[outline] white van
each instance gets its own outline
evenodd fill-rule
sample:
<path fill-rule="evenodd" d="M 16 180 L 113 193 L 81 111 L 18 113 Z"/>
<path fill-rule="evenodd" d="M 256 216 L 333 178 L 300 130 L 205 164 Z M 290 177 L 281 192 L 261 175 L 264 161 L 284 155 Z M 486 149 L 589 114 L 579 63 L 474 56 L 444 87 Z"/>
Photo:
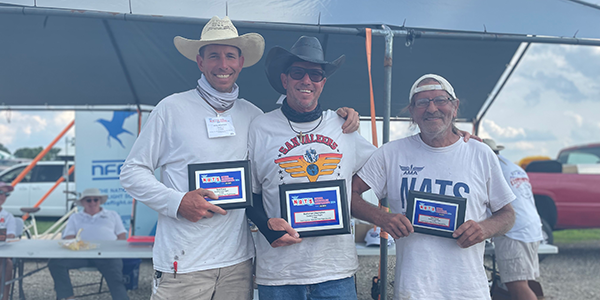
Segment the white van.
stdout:
<path fill-rule="evenodd" d="M 66 174 L 64 161 L 41 161 L 16 185 L 14 190 L 8 198 L 3 206 L 7 211 L 15 215 L 23 215 L 19 208 L 26 207 L 33 207 L 50 189 L 60 177 Z M 67 198 L 76 198 L 72 196 L 67 197 L 67 185 L 64 180 L 45 200 L 40 206 L 41 210 L 35 213 L 36 216 L 57 217 L 63 216 L 68 210 Z M 0 181 L 10 183 L 29 165 L 26 163 L 22 163 L 13 166 L 5 170 L 0 173 Z M 74 171 L 69 178 L 69 182 L 68 191 L 75 192 Z M 73 162 L 69 162 L 69 167 L 73 165 Z"/>

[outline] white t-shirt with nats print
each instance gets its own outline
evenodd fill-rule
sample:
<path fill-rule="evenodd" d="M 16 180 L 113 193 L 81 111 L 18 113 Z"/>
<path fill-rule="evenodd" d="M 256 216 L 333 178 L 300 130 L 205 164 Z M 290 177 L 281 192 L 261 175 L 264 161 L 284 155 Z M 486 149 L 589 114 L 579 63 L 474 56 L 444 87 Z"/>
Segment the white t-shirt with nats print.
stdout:
<path fill-rule="evenodd" d="M 488 207 L 493 213 L 515 199 L 514 195 L 504 179 L 497 158 L 487 145 L 474 140 L 465 142 L 461 139 L 447 147 L 434 148 L 425 144 L 418 134 L 413 136 L 387 143 L 375 152 L 358 174 L 373 190 L 379 199 L 387 197 L 392 212 L 405 214 L 408 189 L 466 198 L 467 202 L 465 220 L 481 221 L 489 217 Z M 396 265 L 394 299 L 490 299 L 489 289 L 483 263 L 484 243 L 480 243 L 465 249 L 459 247 L 455 239 L 439 237 L 425 234 L 413 233 L 407 237 L 396 240 Z"/>
<path fill-rule="evenodd" d="M 348 198 L 348 212 L 350 212 L 351 180 L 353 175 L 364 163 L 376 148 L 357 133 L 343 134 L 341 128 L 344 120 L 332 111 L 323 112 L 323 119 L 304 123 L 288 123 L 288 119 L 277 109 L 255 119 L 250 126 L 249 141 L 249 157 L 252 163 L 254 193 L 262 193 L 265 210 L 268 218 L 281 217 L 279 190 L 280 185 L 285 184 L 344 179 Z M 294 245 L 276 248 L 272 248 L 264 236 L 260 235 L 256 242 L 257 257 L 256 282 L 262 285 L 301 285 L 318 283 L 350 277 L 357 271 L 358 263 L 354 241 L 351 234 L 303 238 L 302 242 Z M 300 140 L 295 131 L 309 132 Z"/>

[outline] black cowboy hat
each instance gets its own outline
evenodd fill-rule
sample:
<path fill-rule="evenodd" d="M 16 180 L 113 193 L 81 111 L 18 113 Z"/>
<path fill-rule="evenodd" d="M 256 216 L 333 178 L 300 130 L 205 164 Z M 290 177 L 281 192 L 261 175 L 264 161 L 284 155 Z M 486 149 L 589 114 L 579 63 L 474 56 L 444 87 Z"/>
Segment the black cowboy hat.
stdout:
<path fill-rule="evenodd" d="M 281 94 L 286 94 L 286 91 L 282 84 L 280 74 L 285 73 L 287 68 L 293 63 L 297 61 L 304 61 L 322 65 L 326 77 L 330 76 L 345 62 L 345 55 L 342 55 L 330 63 L 324 59 L 324 53 L 321 45 L 317 37 L 301 36 L 292 47 L 290 51 L 285 50 L 283 47 L 276 46 L 270 50 L 267 56 L 265 66 L 265 71 L 268 79 L 272 87 Z"/>

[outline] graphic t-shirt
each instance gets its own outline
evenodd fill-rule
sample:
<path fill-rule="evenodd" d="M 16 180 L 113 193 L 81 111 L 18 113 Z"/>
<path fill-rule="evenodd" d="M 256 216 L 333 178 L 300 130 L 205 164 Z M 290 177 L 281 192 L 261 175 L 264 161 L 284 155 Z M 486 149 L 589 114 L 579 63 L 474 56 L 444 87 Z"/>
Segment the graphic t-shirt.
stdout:
<path fill-rule="evenodd" d="M 358 174 L 373 190 L 379 199 L 387 196 L 392 213 L 406 213 L 406 202 L 408 191 L 413 190 L 467 198 L 467 203 L 465 220 L 481 221 L 489 217 L 488 208 L 494 212 L 505 206 L 515 198 L 503 177 L 496 157 L 487 145 L 474 140 L 465 143 L 462 139 L 447 147 L 434 148 L 429 146 L 422 141 L 419 134 L 406 138 L 389 142 L 376 151 Z M 414 233 L 407 237 L 396 240 L 396 266 L 394 299 L 490 299 L 488 283 L 483 264 L 484 243 L 480 243 L 465 249 L 459 247 L 455 239 L 445 238 L 426 234 Z"/>
<path fill-rule="evenodd" d="M 279 190 L 279 186 L 283 184 L 317 182 L 342 179 L 346 181 L 346 192 L 348 196 L 348 211 L 350 211 L 351 179 L 354 173 L 360 168 L 376 148 L 356 132 L 349 134 L 343 134 L 341 128 L 344 121 L 334 111 L 324 111 L 322 120 L 304 123 L 289 122 L 279 109 L 256 118 L 251 124 L 249 138 L 249 154 L 252 164 L 254 193 L 262 193 L 265 210 L 268 218 L 281 217 Z M 311 284 L 351 277 L 358 269 L 358 262 L 354 242 L 351 234 L 303 238 L 302 242 L 294 245 L 276 248 L 272 248 L 264 236 L 260 234 L 256 243 L 257 261 L 256 280 L 258 284 L 264 285 Z M 306 135 L 299 136 L 300 131 Z M 302 205 L 312 203 L 298 203 Z"/>

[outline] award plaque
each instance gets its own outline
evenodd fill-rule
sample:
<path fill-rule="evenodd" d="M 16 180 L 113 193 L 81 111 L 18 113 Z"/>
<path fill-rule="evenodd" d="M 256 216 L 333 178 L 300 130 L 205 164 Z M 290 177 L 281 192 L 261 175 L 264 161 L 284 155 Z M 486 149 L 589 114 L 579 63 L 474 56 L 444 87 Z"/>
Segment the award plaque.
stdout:
<path fill-rule="evenodd" d="M 430 193 L 413 191 L 409 191 L 407 203 L 406 217 L 410 220 L 415 232 L 428 234 L 451 238 L 453 233 L 458 227 L 464 223 L 466 206 L 466 198 L 448 196 Z"/>
<path fill-rule="evenodd" d="M 192 191 L 201 188 L 212 191 L 219 197 L 217 200 L 206 198 L 207 201 L 224 209 L 231 209 L 244 208 L 248 206 L 252 206 L 252 191 L 251 186 L 250 163 L 247 159 L 243 161 L 237 161 L 213 163 L 193 164 L 188 164 L 189 190 Z"/>
<path fill-rule="evenodd" d="M 346 194 L 345 180 L 334 180 L 328 181 L 279 185 L 282 218 L 286 220 L 302 237 L 322 236 L 327 235 L 350 234 L 350 218 L 348 208 L 348 202 Z"/>

